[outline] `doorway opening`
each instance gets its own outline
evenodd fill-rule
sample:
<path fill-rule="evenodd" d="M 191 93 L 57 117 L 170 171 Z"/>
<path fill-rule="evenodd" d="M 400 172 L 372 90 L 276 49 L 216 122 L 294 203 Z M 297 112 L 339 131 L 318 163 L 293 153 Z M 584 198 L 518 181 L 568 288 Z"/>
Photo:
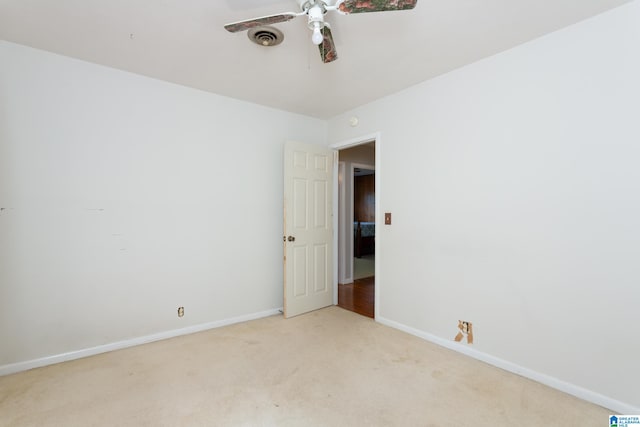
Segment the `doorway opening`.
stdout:
<path fill-rule="evenodd" d="M 376 195 L 375 191 L 376 171 L 376 142 L 370 140 L 338 150 L 338 274 L 337 305 L 354 312 L 373 318 L 375 317 L 375 262 L 376 250 L 375 245 L 376 211 Z"/>

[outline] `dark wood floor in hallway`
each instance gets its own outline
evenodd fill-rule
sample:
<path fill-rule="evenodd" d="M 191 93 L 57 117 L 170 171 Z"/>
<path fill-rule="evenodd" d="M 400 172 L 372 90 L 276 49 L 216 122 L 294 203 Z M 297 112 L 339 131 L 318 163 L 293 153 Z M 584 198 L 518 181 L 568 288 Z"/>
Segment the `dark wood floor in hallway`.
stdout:
<path fill-rule="evenodd" d="M 374 319 L 374 276 L 366 278 L 356 279 L 352 284 L 340 284 L 338 287 L 338 306 L 343 308 Z"/>

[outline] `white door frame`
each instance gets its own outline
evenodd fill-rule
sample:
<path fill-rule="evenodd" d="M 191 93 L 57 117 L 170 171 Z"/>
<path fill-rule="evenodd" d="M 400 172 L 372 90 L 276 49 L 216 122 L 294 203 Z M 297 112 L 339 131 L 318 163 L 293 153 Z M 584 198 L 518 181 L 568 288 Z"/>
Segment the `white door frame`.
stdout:
<path fill-rule="evenodd" d="M 375 146 L 375 219 L 376 235 L 378 235 L 378 230 L 382 223 L 381 205 L 380 204 L 382 172 L 381 165 L 381 154 L 382 152 L 381 135 L 380 131 L 372 134 L 365 135 L 330 145 L 330 149 L 339 150 L 344 149 L 363 144 L 373 142 Z M 334 304 L 337 305 L 338 301 L 338 218 L 339 213 L 338 208 L 339 204 L 338 195 L 338 168 L 334 168 L 333 216 L 334 226 L 334 284 Z M 375 301 L 374 302 L 374 316 L 376 320 L 379 316 L 380 300 L 380 293 L 379 291 L 381 279 L 379 272 L 379 256 L 375 257 L 374 273 L 376 278 L 374 284 Z M 376 239 L 377 244 L 380 239 Z"/>

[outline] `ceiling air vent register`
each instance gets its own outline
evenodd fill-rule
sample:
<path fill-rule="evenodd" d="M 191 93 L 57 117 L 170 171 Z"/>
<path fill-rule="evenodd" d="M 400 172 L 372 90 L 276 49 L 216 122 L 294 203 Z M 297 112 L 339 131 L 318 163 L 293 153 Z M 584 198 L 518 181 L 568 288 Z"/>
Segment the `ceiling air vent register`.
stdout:
<path fill-rule="evenodd" d="M 273 27 L 263 26 L 253 28 L 248 31 L 248 36 L 251 41 L 261 46 L 275 46 L 283 42 L 284 37 L 283 33 L 279 30 Z"/>

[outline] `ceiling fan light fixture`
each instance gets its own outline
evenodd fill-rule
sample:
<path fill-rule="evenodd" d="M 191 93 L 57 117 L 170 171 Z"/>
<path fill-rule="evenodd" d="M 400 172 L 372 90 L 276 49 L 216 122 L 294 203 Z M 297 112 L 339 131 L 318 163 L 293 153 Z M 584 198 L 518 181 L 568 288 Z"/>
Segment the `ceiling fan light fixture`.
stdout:
<path fill-rule="evenodd" d="M 311 39 L 314 45 L 319 45 L 323 42 L 324 38 L 323 34 L 320 32 L 325 25 L 324 20 L 324 15 L 325 11 L 320 5 L 316 3 L 308 11 L 308 27 L 313 31 Z"/>
<path fill-rule="evenodd" d="M 319 23 L 317 22 L 316 22 L 313 30 L 312 39 L 313 44 L 318 45 L 319 45 L 323 42 L 324 38 L 324 37 L 321 32 L 321 28 Z"/>

